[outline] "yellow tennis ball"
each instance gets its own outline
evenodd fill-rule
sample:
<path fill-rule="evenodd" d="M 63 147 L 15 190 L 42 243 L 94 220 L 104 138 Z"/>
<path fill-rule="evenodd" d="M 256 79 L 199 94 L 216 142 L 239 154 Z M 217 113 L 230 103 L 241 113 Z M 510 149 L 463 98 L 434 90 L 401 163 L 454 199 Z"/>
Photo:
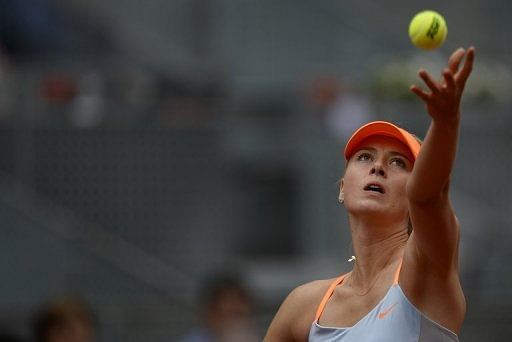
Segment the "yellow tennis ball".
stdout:
<path fill-rule="evenodd" d="M 442 15 L 434 11 L 426 10 L 415 15 L 411 21 L 409 27 L 409 36 L 413 44 L 417 47 L 427 50 L 438 48 L 443 44 L 446 38 L 448 29 L 445 21 Z"/>

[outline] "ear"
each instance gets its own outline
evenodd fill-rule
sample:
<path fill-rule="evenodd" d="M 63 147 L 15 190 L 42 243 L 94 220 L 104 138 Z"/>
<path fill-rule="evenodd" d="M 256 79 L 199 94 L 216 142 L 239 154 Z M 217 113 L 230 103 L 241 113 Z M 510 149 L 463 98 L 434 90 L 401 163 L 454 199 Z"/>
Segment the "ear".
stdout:
<path fill-rule="evenodd" d="M 339 200 L 342 204 L 344 200 L 344 191 L 343 193 L 344 185 L 344 179 L 342 178 L 340 182 L 339 196 Z"/>

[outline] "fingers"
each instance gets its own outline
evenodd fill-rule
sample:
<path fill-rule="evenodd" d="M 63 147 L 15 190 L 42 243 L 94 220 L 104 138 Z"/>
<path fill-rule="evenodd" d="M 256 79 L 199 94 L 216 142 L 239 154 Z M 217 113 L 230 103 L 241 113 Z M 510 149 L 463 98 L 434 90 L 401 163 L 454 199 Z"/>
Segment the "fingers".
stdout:
<path fill-rule="evenodd" d="M 460 96 L 461 95 L 467 80 L 472 71 L 474 61 L 475 51 L 475 47 L 470 47 L 467 51 L 462 48 L 458 49 L 449 57 L 448 68 L 443 70 L 442 74 L 443 78 L 440 82 L 435 82 L 432 78 L 429 73 L 422 69 L 418 74 L 431 91 L 431 93 L 425 91 L 414 85 L 410 87 L 410 90 L 424 101 L 429 102 L 440 94 L 451 96 L 450 94 Z M 459 70 L 460 65 L 465 56 L 465 61 L 461 69 Z"/>
<path fill-rule="evenodd" d="M 445 89 L 451 90 L 456 89 L 456 85 L 454 76 L 451 70 L 450 69 L 446 69 L 443 71 L 443 75 L 446 86 Z"/>
<path fill-rule="evenodd" d="M 473 68 L 473 65 L 475 53 L 475 49 L 474 47 L 470 47 L 467 52 L 466 57 L 466 59 L 463 67 L 459 73 L 457 79 L 460 83 L 461 88 L 463 88 Z"/>
<path fill-rule="evenodd" d="M 458 70 L 461 61 L 465 54 L 465 50 L 462 48 L 458 48 L 450 57 L 448 63 L 449 69 L 455 74 Z"/>
<path fill-rule="evenodd" d="M 473 66 L 475 51 L 475 47 L 471 47 L 466 51 L 462 48 L 457 49 L 451 56 L 448 63 L 448 70 L 450 71 L 451 77 L 446 73 L 446 69 L 443 73 L 443 76 L 446 83 L 446 87 L 448 88 L 456 86 L 461 90 L 463 90 L 466 82 L 470 75 L 472 70 Z M 466 58 L 464 64 L 461 70 L 459 70 L 460 64 L 465 56 Z M 455 81 L 452 84 L 452 78 Z"/>
<path fill-rule="evenodd" d="M 437 93 L 440 91 L 440 87 L 439 86 L 425 70 L 420 70 L 418 74 L 433 93 Z"/>
<path fill-rule="evenodd" d="M 416 86 L 414 85 L 410 87 L 410 90 L 424 101 L 427 102 L 430 100 L 430 95 L 419 88 Z"/>
<path fill-rule="evenodd" d="M 426 102 L 430 101 L 432 95 L 436 95 L 437 94 L 441 91 L 440 84 L 435 82 L 432 78 L 429 73 L 422 69 L 417 73 L 420 77 L 425 83 L 431 91 L 431 93 L 426 92 L 415 85 L 411 86 L 410 90 Z"/>

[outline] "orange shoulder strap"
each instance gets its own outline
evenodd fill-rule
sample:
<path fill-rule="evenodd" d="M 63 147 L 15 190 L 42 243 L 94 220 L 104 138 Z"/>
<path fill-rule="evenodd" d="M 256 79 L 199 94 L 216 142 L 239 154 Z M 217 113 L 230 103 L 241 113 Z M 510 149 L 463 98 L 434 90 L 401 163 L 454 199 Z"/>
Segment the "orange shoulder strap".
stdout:
<path fill-rule="evenodd" d="M 314 322 L 318 322 L 319 319 L 324 309 L 327 302 L 332 295 L 336 286 L 342 283 L 346 275 L 347 274 L 344 274 L 333 281 L 326 292 L 322 300 L 319 305 L 316 313 L 315 320 Z"/>
<path fill-rule="evenodd" d="M 401 259 L 397 269 L 395 273 L 393 284 L 393 285 L 397 285 L 399 280 L 399 277 L 400 273 L 403 260 L 404 259 Z"/>

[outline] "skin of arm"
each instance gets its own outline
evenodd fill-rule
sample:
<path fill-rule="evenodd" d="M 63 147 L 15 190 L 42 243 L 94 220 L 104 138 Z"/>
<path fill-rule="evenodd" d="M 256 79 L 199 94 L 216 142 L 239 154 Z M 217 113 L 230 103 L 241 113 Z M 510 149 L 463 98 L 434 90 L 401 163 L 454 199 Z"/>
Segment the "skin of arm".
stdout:
<path fill-rule="evenodd" d="M 442 271 L 456 265 L 456 255 L 459 237 L 459 226 L 448 197 L 449 181 L 456 154 L 459 130 L 460 116 L 460 103 L 464 88 L 472 69 L 474 57 L 474 48 L 470 48 L 467 52 L 462 49 L 455 51 L 449 59 L 448 68 L 443 71 L 442 81 L 436 83 L 429 74 L 422 69 L 419 74 L 431 92 L 426 92 L 415 86 L 410 89 L 425 102 L 428 113 L 432 120 L 424 142 L 407 185 L 407 194 L 410 206 L 409 210 L 414 229 L 414 242 L 419 252 L 435 265 L 439 265 Z M 461 68 L 460 65 L 465 55 L 467 59 Z"/>
<path fill-rule="evenodd" d="M 460 102 L 466 82 L 472 70 L 474 57 L 474 47 L 467 50 L 457 49 L 449 59 L 448 68 L 443 71 L 443 76 L 441 82 L 435 82 L 426 71 L 422 70 L 418 74 L 431 91 L 425 91 L 413 85 L 410 90 L 423 100 L 431 119 L 431 123 L 412 172 L 407 184 L 407 194 L 413 231 L 406 246 L 399 282 L 409 299 L 425 314 L 432 319 L 455 332 L 460 330 L 465 315 L 466 305 L 458 274 L 458 250 L 460 235 L 460 227 L 449 199 L 449 189 L 450 177 L 456 154 L 460 121 Z M 466 56 L 463 66 L 459 66 Z"/>
<path fill-rule="evenodd" d="M 264 342 L 270 342 L 307 341 L 312 322 L 314 321 L 316 310 L 325 292 L 328 288 L 330 284 L 334 279 L 329 280 L 324 280 L 314 281 L 298 287 L 291 292 L 282 304 L 268 329 Z"/>

